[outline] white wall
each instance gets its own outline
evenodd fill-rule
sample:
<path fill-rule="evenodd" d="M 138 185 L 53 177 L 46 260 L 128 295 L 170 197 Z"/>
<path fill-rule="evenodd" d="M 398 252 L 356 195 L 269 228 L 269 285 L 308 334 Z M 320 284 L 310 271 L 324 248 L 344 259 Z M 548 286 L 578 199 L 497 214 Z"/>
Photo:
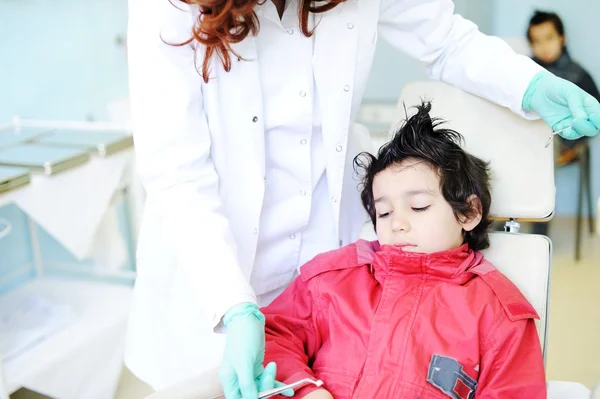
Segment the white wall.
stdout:
<path fill-rule="evenodd" d="M 127 73 L 125 48 L 115 42 L 118 36 L 126 36 L 127 0 L 88 1 L 66 0 L 25 0 L 20 1 L 0 1 L 0 117 L 0 123 L 5 122 L 17 113 L 25 117 L 38 118 L 83 120 L 89 117 L 96 119 L 107 119 L 106 106 L 108 102 L 127 96 Z"/>

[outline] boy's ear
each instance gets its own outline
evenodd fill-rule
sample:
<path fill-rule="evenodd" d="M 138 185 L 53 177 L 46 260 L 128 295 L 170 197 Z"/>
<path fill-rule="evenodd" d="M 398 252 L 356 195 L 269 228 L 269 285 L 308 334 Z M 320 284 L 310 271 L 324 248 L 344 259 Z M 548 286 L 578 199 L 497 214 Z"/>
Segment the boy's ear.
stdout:
<path fill-rule="evenodd" d="M 472 194 L 467 200 L 471 208 L 469 215 L 464 215 L 463 219 L 460 223 L 464 231 L 471 231 L 478 226 L 482 219 L 482 205 L 480 200 L 476 194 Z"/>

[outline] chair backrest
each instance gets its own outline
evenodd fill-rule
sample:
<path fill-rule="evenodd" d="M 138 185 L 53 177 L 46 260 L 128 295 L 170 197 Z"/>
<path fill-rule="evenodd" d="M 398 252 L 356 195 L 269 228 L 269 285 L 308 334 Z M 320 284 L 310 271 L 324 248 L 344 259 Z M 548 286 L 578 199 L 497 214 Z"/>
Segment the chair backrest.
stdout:
<path fill-rule="evenodd" d="M 432 101 L 432 115 L 448 120 L 447 126 L 459 132 L 465 137 L 465 149 L 490 163 L 492 174 L 492 199 L 491 216 L 496 219 L 535 220 L 547 220 L 553 216 L 555 195 L 552 146 L 545 148 L 551 130 L 541 121 L 528 121 L 504 108 L 441 82 L 415 82 L 406 86 L 401 95 L 397 110 L 397 121 L 406 119 L 405 106 L 410 116 L 415 111 L 410 109 L 424 99 Z M 491 247 L 483 253 L 504 274 L 516 284 L 537 311 L 540 317 L 537 327 L 545 357 L 548 316 L 549 287 L 551 263 L 551 241 L 545 236 L 516 233 L 495 232 L 490 234 Z"/>

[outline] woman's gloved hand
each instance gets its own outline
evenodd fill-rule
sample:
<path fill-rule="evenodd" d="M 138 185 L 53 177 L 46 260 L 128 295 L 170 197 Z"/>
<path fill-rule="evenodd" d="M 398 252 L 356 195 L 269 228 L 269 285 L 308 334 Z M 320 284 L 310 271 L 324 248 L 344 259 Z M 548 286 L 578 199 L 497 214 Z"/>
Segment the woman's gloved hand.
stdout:
<path fill-rule="evenodd" d="M 243 303 L 235 306 L 226 313 L 223 319 L 224 324 L 227 329 L 225 351 L 222 364 L 220 368 L 219 375 L 226 399 L 257 399 L 259 391 L 281 386 L 275 379 L 276 367 L 274 363 L 269 364 L 266 370 L 263 366 L 265 351 L 265 317 L 260 311 L 257 305 L 250 303 Z M 285 392 L 286 396 L 293 396 L 293 392 Z"/>
<path fill-rule="evenodd" d="M 276 363 L 270 362 L 266 367 L 262 375 L 260 376 L 258 386 L 259 392 L 267 391 L 276 388 L 280 388 L 286 384 L 276 381 L 276 377 L 277 369 Z M 289 389 L 279 394 L 285 396 L 290 397 L 294 395 L 294 389 Z"/>
<path fill-rule="evenodd" d="M 524 110 L 536 112 L 555 132 L 571 127 L 560 134 L 563 138 L 572 140 L 585 136 L 595 136 L 600 130 L 600 103 L 594 98 L 569 81 L 562 79 L 548 72 L 540 72 L 532 79 L 524 96 L 522 106 Z"/>

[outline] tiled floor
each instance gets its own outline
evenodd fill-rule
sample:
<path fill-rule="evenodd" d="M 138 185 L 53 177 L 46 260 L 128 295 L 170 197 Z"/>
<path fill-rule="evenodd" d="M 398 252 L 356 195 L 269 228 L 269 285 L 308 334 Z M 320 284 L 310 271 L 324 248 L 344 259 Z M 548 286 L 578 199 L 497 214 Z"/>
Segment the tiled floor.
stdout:
<path fill-rule="evenodd" d="M 119 386 L 118 390 L 116 394 L 115 399 L 139 399 L 144 398 L 149 395 L 153 392 L 151 388 L 142 382 L 138 379 L 128 370 L 124 369 Z"/>
<path fill-rule="evenodd" d="M 582 259 L 578 262 L 574 262 L 574 227 L 572 221 L 556 220 L 552 225 L 550 234 L 554 247 L 554 258 L 552 276 L 550 302 L 548 358 L 547 368 L 549 380 L 567 380 L 580 382 L 591 388 L 595 384 L 600 382 L 600 314 L 600 235 L 590 238 L 586 231 L 582 247 Z"/>

